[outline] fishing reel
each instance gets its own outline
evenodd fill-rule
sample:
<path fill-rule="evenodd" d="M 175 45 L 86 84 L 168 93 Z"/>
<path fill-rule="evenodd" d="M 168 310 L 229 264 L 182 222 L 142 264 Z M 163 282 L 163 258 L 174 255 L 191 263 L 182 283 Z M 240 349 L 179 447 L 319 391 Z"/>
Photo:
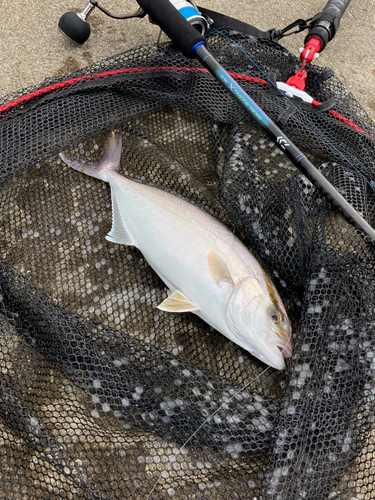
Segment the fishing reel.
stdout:
<path fill-rule="evenodd" d="M 60 19 L 58 25 L 61 32 L 72 41 L 78 44 L 83 44 L 89 37 L 91 33 L 90 25 L 87 20 L 89 16 L 96 7 L 110 18 L 119 19 L 142 18 L 147 14 L 141 7 L 136 11 L 132 13 L 116 15 L 110 12 L 99 4 L 96 0 L 90 0 L 82 12 L 78 13 L 71 11 L 65 13 Z M 168 0 L 199 33 L 204 36 L 207 32 L 212 21 L 201 14 L 193 1 L 181 0 Z M 153 22 L 151 18 L 149 22 Z"/>

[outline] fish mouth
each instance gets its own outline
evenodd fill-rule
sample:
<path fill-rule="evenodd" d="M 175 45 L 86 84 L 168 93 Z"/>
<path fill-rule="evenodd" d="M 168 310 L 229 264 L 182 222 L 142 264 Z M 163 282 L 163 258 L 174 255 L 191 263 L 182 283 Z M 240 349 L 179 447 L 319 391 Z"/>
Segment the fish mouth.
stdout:
<path fill-rule="evenodd" d="M 277 345 L 277 346 L 284 358 L 290 358 L 292 355 L 292 347 L 287 344 L 283 346 Z"/>
<path fill-rule="evenodd" d="M 278 337 L 278 342 L 274 335 L 272 335 L 273 343 L 269 342 L 263 342 L 259 344 L 255 345 L 251 345 L 239 334 L 235 337 L 235 342 L 252 355 L 267 365 L 279 370 L 283 370 L 285 366 L 284 358 L 282 354 L 282 349 L 285 348 L 285 344 L 282 348 L 280 341 L 280 337 Z M 275 339 L 280 345 L 275 346 Z"/>
<path fill-rule="evenodd" d="M 282 336 L 278 331 L 272 330 L 269 334 L 267 342 L 271 347 L 275 347 L 281 354 L 285 358 L 291 358 L 293 349 L 292 339 L 291 335 L 286 335 L 284 331 Z"/>

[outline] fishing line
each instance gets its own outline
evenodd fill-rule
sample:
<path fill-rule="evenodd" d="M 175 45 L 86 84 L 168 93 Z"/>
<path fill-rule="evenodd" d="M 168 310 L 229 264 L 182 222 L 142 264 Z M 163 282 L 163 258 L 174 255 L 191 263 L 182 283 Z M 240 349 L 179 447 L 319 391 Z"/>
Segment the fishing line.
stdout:
<path fill-rule="evenodd" d="M 227 401 L 221 404 L 221 406 L 213 413 L 207 417 L 205 421 L 201 424 L 179 449 L 176 455 L 179 455 L 184 448 L 187 444 L 212 417 L 216 415 L 222 408 L 230 402 L 243 391 L 247 388 L 254 382 L 258 379 L 272 367 L 269 366 L 265 369 L 253 379 L 246 384 L 245 386 L 240 389 Z M 147 499 L 150 500 L 152 495 L 160 480 L 162 476 L 160 475 L 158 479 L 154 485 Z M 283 349 L 283 352 L 289 343 L 289 341 Z"/>
<path fill-rule="evenodd" d="M 269 83 L 271 83 L 277 90 L 297 111 L 323 138 L 348 164 L 352 166 L 355 171 L 362 177 L 375 193 L 375 188 L 362 172 L 360 172 L 348 158 L 322 133 L 317 126 L 313 124 L 309 118 L 295 105 L 282 90 L 278 88 L 275 84 L 268 76 L 256 63 L 244 49 L 235 41 L 228 36 L 211 26 L 211 29 L 223 37 L 230 41 L 241 50 L 244 54 L 258 70 L 262 73 Z"/>

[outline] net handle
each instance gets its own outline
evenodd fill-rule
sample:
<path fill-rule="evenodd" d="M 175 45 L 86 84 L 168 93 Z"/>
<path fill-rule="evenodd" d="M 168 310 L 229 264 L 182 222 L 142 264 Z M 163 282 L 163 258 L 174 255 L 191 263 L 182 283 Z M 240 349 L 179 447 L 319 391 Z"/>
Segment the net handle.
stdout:
<path fill-rule="evenodd" d="M 321 43 L 320 52 L 325 48 L 329 41 L 331 41 L 337 32 L 340 24 L 341 19 L 347 8 L 351 0 L 328 0 L 328 1 L 320 15 L 316 21 L 314 21 L 312 29 L 309 32 L 305 39 L 305 45 L 313 38 L 318 38 Z"/>

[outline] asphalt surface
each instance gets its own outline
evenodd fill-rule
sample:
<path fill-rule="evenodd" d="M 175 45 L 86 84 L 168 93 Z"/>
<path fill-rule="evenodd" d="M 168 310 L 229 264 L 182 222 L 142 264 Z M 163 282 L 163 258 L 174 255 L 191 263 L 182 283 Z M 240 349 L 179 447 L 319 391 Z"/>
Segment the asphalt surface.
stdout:
<path fill-rule="evenodd" d="M 89 19 L 92 31 L 90 39 L 81 46 L 74 45 L 62 36 L 57 27 L 59 19 L 67 10 L 82 11 L 86 4 L 86 0 L 39 0 L 35 3 L 18 0 L 1 0 L 0 5 L 0 52 L 3 56 L 0 71 L 0 96 L 9 95 L 22 88 L 40 83 L 47 77 L 69 74 L 85 66 L 140 45 L 155 43 L 160 30 L 146 19 L 114 20 L 95 9 Z M 375 0 L 352 0 L 341 22 L 340 28 L 336 36 L 320 56 L 317 64 L 330 67 L 351 91 L 370 116 L 375 121 L 375 65 L 373 55 L 375 44 Z M 244 21 L 264 31 L 273 28 L 281 29 L 298 18 L 307 19 L 323 9 L 326 1 L 308 0 L 304 3 L 293 0 L 264 0 L 258 3 L 247 0 L 238 0 L 234 3 L 221 0 L 201 0 L 198 4 L 202 6 Z M 115 13 L 133 12 L 139 7 L 135 0 L 101 0 L 100 4 Z M 280 43 L 297 55 L 299 47 L 303 45 L 304 33 L 285 39 Z"/>

